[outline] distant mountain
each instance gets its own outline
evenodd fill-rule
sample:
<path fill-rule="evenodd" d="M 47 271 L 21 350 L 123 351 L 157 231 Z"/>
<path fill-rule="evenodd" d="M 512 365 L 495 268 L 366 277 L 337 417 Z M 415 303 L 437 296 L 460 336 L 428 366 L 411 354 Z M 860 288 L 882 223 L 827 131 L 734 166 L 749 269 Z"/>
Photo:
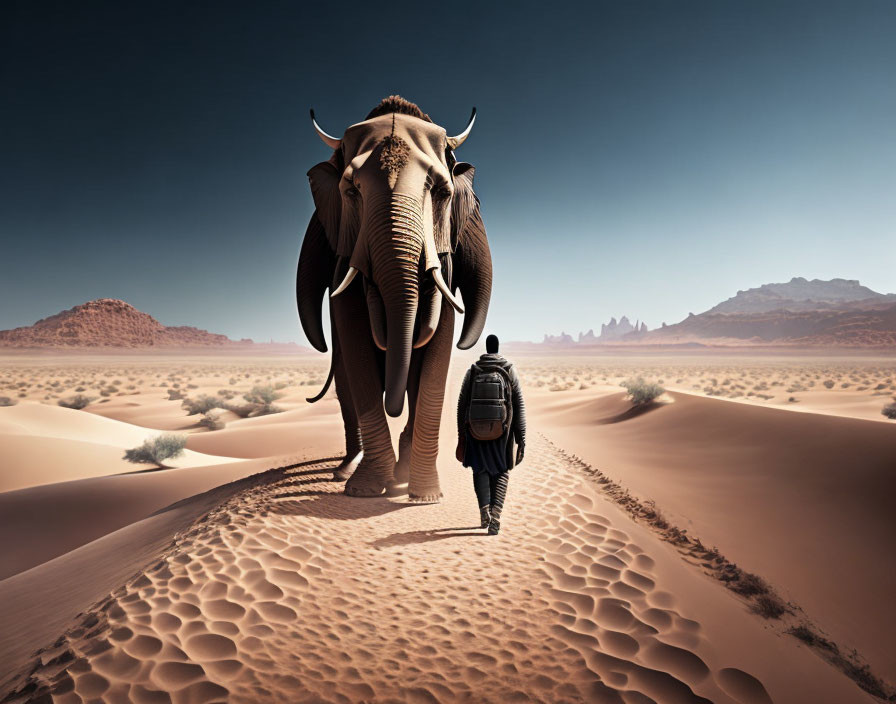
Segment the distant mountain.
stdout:
<path fill-rule="evenodd" d="M 34 325 L 0 331 L 0 347 L 29 348 L 121 348 L 164 347 L 233 347 L 254 345 L 252 340 L 244 339 L 237 342 L 224 335 L 211 333 L 194 327 L 184 326 L 164 326 L 151 316 L 138 310 L 133 306 L 121 300 L 105 298 L 87 302 L 38 321 Z"/>
<path fill-rule="evenodd" d="M 578 344 L 616 346 L 640 345 L 707 346 L 784 346 L 809 347 L 896 348 L 896 294 L 880 294 L 854 280 L 837 278 L 826 280 L 795 277 L 785 283 L 772 283 L 746 290 L 738 291 L 736 295 L 700 314 L 690 313 L 683 321 L 649 331 L 643 323 L 632 324 L 626 316 L 602 325 L 600 336 L 592 330 L 578 335 Z M 555 345 L 575 345 L 576 341 L 567 333 L 556 336 L 545 335 L 544 343 Z"/>
<path fill-rule="evenodd" d="M 690 314 L 681 322 L 663 326 L 642 337 L 640 341 L 651 345 L 700 341 L 713 344 L 746 345 L 866 347 L 896 347 L 896 294 L 879 294 L 854 280 L 839 279 L 810 281 L 797 277 L 786 283 L 765 285 L 744 291 L 701 314 Z"/>
<path fill-rule="evenodd" d="M 573 338 L 568 334 L 562 331 L 560 335 L 550 335 L 546 334 L 544 335 L 543 344 L 574 344 Z"/>
<path fill-rule="evenodd" d="M 614 316 L 607 324 L 602 324 L 600 336 L 596 336 L 592 328 L 585 333 L 579 331 L 577 339 L 564 332 L 559 335 L 553 335 L 545 334 L 541 344 L 560 345 L 585 344 L 596 344 L 618 340 L 629 334 L 636 336 L 641 333 L 646 333 L 648 329 L 645 323 L 637 321 L 633 325 L 626 316 L 622 316 L 618 322 Z"/>
<path fill-rule="evenodd" d="M 734 296 L 706 311 L 706 313 L 760 313 L 778 310 L 799 311 L 842 309 L 849 307 L 853 309 L 861 309 L 871 307 L 876 303 L 896 303 L 896 294 L 881 294 L 861 285 L 859 281 L 836 278 L 827 281 L 816 279 L 810 281 L 801 277 L 794 277 L 789 282 L 766 284 L 759 287 L 737 292 Z"/>

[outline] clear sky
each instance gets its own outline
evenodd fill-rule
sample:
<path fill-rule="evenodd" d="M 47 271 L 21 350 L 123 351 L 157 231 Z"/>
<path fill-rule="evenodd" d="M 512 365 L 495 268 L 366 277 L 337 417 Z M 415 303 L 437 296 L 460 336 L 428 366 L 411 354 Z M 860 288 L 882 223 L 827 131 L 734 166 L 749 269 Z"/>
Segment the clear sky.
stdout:
<path fill-rule="evenodd" d="M 294 278 L 300 242 L 313 208 L 305 172 L 330 154 L 313 133 L 306 111 L 313 105 L 325 129 L 337 135 L 392 92 L 414 101 L 450 132 L 460 132 L 474 104 L 480 117 L 457 158 L 473 162 L 495 264 L 495 283 L 488 329 L 507 339 L 540 339 L 543 333 L 578 332 L 624 314 L 654 327 L 706 309 L 742 289 L 793 277 L 858 279 L 879 292 L 896 292 L 896 5 L 883 1 L 531 2 L 428 3 L 276 2 L 50 2 L 27 0 L 0 4 L 0 329 L 24 325 L 92 298 L 122 298 L 169 325 L 190 324 L 232 336 L 305 342 L 295 313 Z"/>

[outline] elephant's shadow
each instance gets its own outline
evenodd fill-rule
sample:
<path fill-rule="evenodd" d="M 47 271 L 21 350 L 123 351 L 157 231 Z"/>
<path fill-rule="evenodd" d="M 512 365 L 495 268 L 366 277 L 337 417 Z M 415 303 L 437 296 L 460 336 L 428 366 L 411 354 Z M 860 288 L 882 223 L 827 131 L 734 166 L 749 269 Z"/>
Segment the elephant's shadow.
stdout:
<path fill-rule="evenodd" d="M 393 501 L 384 496 L 377 498 L 357 498 L 348 496 L 343 493 L 344 483 L 333 479 L 332 473 L 338 464 L 328 467 L 321 467 L 292 473 L 285 478 L 263 504 L 261 513 L 290 516 L 307 516 L 335 520 L 362 520 L 416 505 Z"/>

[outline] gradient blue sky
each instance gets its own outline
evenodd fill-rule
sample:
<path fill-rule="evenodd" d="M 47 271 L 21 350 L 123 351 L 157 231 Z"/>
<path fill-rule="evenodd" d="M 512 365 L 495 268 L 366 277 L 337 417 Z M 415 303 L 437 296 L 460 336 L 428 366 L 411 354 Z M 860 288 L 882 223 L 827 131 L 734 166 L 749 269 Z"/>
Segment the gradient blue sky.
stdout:
<path fill-rule="evenodd" d="M 190 324 L 237 337 L 304 341 L 295 312 L 294 275 L 300 241 L 313 208 L 304 173 L 329 155 L 312 131 L 306 112 L 313 105 L 325 129 L 338 134 L 391 92 L 415 101 L 449 131 L 461 131 L 474 104 L 480 119 L 458 158 L 473 162 L 495 264 L 495 284 L 488 329 L 506 339 L 540 339 L 543 333 L 578 332 L 624 314 L 654 327 L 702 311 L 742 289 L 797 276 L 854 278 L 880 292 L 896 292 L 896 2 L 767 2 L 429 3 L 195 3 L 45 2 L 34 0 L 0 5 L 0 240 L 0 328 L 18 327 L 95 297 L 123 298 L 168 325 Z"/>

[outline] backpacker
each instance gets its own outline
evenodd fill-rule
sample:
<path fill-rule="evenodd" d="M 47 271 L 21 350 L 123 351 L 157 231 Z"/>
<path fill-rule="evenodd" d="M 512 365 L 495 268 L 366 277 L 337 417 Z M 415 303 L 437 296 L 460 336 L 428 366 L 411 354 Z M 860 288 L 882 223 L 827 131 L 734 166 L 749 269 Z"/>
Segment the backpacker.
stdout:
<path fill-rule="evenodd" d="M 470 403 L 467 413 L 467 422 L 472 438 L 482 441 L 494 440 L 503 436 L 510 424 L 511 416 L 511 400 L 512 388 L 506 371 L 500 367 L 483 368 L 474 363 L 471 368 L 471 380 Z"/>

